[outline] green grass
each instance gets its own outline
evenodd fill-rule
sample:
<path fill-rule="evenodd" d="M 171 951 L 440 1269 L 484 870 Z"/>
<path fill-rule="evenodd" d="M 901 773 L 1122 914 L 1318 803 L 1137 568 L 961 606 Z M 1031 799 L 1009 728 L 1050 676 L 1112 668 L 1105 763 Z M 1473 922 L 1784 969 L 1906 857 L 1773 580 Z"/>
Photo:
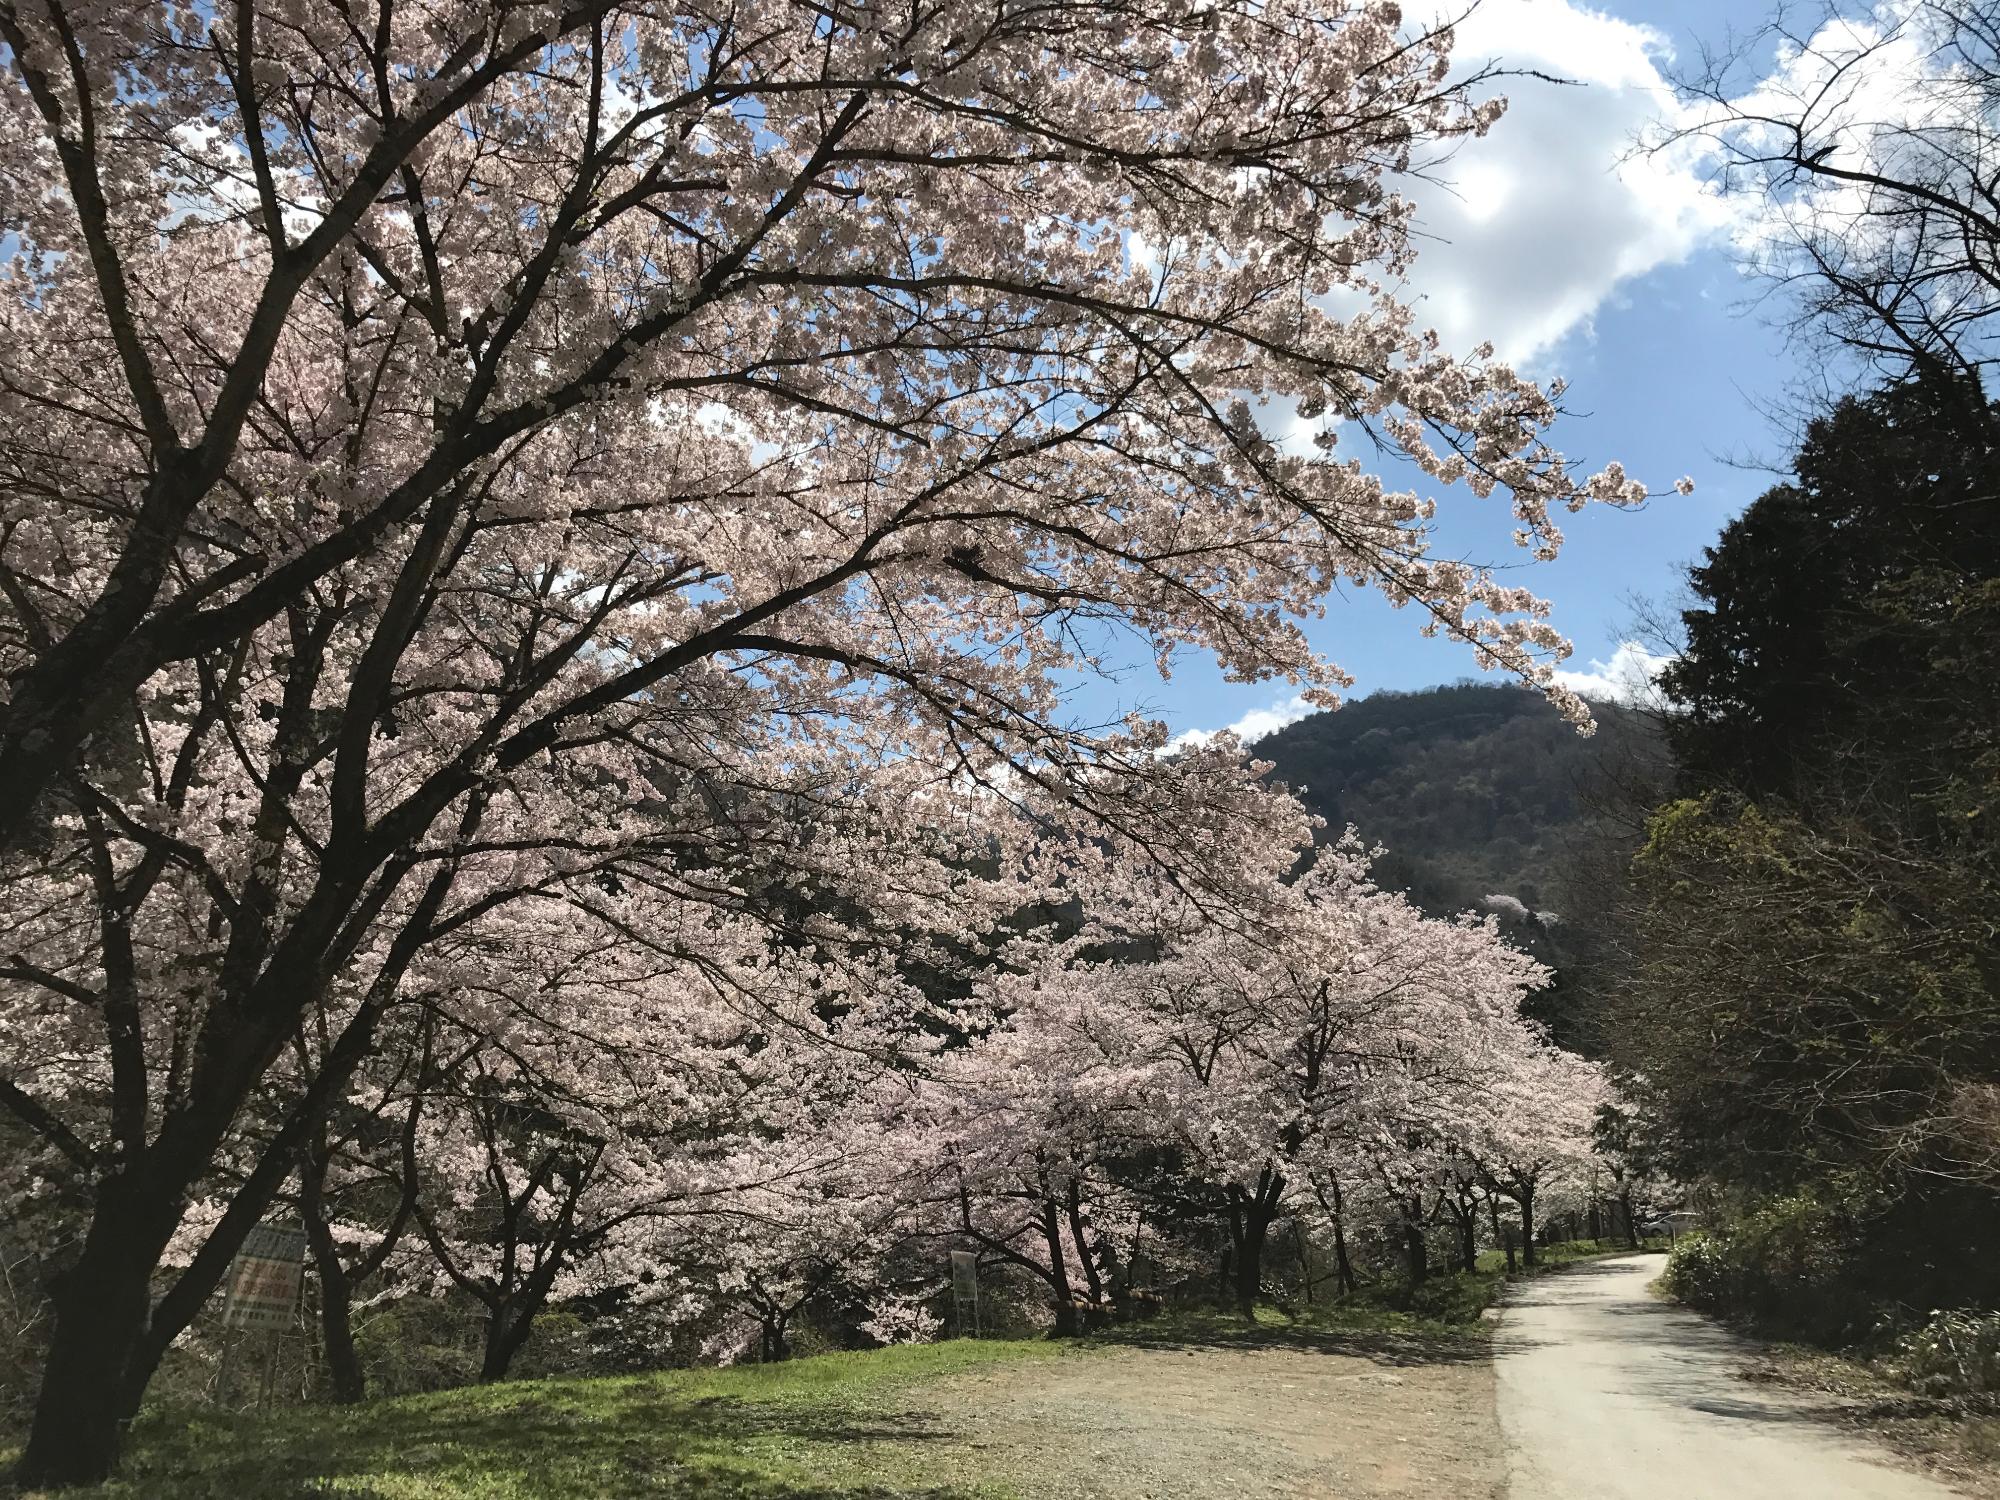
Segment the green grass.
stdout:
<path fill-rule="evenodd" d="M 985 1481 L 941 1482 L 926 1453 L 950 1435 L 908 1411 L 912 1388 L 982 1366 L 1088 1356 L 1066 1346 L 1043 1342 L 955 1341 L 933 1345 L 825 1355 L 780 1364 L 611 1378 L 520 1382 L 376 1402 L 354 1408 L 308 1407 L 263 1416 L 229 1416 L 209 1410 L 151 1412 L 137 1424 L 118 1479 L 95 1490 L 66 1492 L 66 1500 L 293 1500 L 335 1495 L 352 1500 L 683 1500 L 808 1500 L 836 1496 L 987 1497 L 1012 1493 Z"/>
<path fill-rule="evenodd" d="M 1473 1274 L 1440 1267 L 1414 1294 L 1397 1279 L 1366 1283 L 1346 1297 L 1291 1303 L 1283 1309 L 1261 1303 L 1251 1324 L 1224 1306 L 1181 1306 L 1154 1320 L 1101 1335 L 1110 1341 L 1146 1345 L 1229 1345 L 1238 1347 L 1285 1343 L 1309 1343 L 1335 1350 L 1419 1360 L 1483 1358 L 1486 1327 L 1481 1315 L 1496 1302 L 1509 1282 L 1577 1263 L 1630 1252 L 1623 1247 L 1576 1241 L 1538 1247 L 1538 1266 L 1507 1275 L 1504 1252 L 1482 1252 Z"/>
<path fill-rule="evenodd" d="M 1607 1241 L 1601 1246 L 1592 1240 L 1578 1240 L 1537 1247 L 1538 1270 L 1552 1269 L 1581 1260 L 1636 1253 L 1626 1246 Z M 1477 1264 L 1481 1273 L 1502 1272 L 1505 1266 L 1504 1251 L 1489 1249 L 1478 1253 Z M 1665 1238 L 1649 1238 L 1642 1245 L 1646 1251 L 1664 1251 L 1669 1248 Z"/>

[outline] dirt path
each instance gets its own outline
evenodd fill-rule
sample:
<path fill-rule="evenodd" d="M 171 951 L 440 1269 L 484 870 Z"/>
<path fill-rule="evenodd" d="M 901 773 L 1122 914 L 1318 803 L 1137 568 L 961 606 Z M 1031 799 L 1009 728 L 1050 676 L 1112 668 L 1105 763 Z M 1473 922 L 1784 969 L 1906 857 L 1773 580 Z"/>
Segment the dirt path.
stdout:
<path fill-rule="evenodd" d="M 946 1438 L 927 1451 L 927 1467 L 943 1485 L 979 1478 L 998 1479 L 1039 1500 L 1212 1500 L 1226 1496 L 1279 1496 L 1315 1500 L 1375 1500 L 1379 1497 L 1451 1496 L 1456 1500 L 1497 1500 L 1502 1482 L 1491 1368 L 1480 1346 L 1379 1345 L 1331 1338 L 1247 1341 L 1242 1347 L 1126 1348 L 1032 1369 L 1003 1369 L 955 1379 L 926 1392 L 922 1405 Z"/>
<path fill-rule="evenodd" d="M 1709 1320 L 1651 1297 L 1647 1287 L 1664 1266 L 1664 1256 L 1647 1255 L 1597 1262 L 1529 1283 L 1504 1309 L 1496 1344 L 1499 1410 L 1513 1500 L 1586 1492 L 1598 1500 L 1649 1500 L 1667 1492 L 1681 1500 L 1746 1500 L 1750 1497 L 1809 1497 L 1813 1500 L 1951 1500 L 1952 1491 L 1911 1470 L 1841 1425 L 1838 1405 L 1744 1380 L 1740 1371 L 1752 1348 Z"/>

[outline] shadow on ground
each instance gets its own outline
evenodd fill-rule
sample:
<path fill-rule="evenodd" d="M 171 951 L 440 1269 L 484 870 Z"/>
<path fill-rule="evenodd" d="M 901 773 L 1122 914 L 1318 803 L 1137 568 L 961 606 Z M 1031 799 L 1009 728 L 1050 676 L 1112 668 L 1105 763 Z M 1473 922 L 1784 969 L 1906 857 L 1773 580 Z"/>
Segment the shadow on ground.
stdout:
<path fill-rule="evenodd" d="M 889 1444 L 920 1467 L 927 1444 L 952 1436 L 921 1413 L 828 1410 L 803 1403 L 670 1395 L 639 1379 L 580 1400 L 559 1389 L 516 1387 L 473 1412 L 416 1401 L 385 1403 L 350 1412 L 307 1411 L 294 1420 L 263 1425 L 160 1413 L 149 1418 L 118 1481 L 101 1493 L 119 1500 L 389 1500 L 414 1494 L 407 1481 L 418 1480 L 423 1494 L 507 1497 L 513 1500 L 830 1500 L 834 1497 L 923 1497 L 927 1500 L 971 1500 L 972 1491 L 921 1482 L 873 1488 L 862 1480 Z"/>
<path fill-rule="evenodd" d="M 1568 1305 L 1587 1312 L 1619 1348 L 1645 1352 L 1645 1358 L 1627 1361 L 1609 1389 L 1662 1406 L 1747 1424 L 1852 1429 L 1876 1420 L 1911 1414 L 1923 1405 L 1920 1399 L 1867 1401 L 1766 1376 L 1760 1379 L 1744 1362 L 1764 1356 L 1768 1347 L 1753 1337 L 1661 1297 L 1631 1297 L 1629 1287 L 1603 1284 L 1630 1280 L 1634 1268 L 1628 1258 L 1569 1267 L 1556 1279 L 1526 1284 L 1510 1301 L 1518 1308 Z M 1522 1320 L 1502 1320 L 1491 1345 L 1499 1360 L 1570 1346 L 1571 1332 L 1566 1325 L 1561 1336 L 1540 1336 L 1525 1330 Z"/>
<path fill-rule="evenodd" d="M 1107 1346 L 1188 1351 L 1277 1349 L 1366 1359 L 1392 1366 L 1480 1363 L 1488 1357 L 1489 1344 L 1478 1331 L 1320 1327 L 1302 1323 L 1284 1327 L 1218 1319 L 1193 1325 L 1142 1325 L 1114 1330 L 1098 1336 L 1093 1342 Z"/>

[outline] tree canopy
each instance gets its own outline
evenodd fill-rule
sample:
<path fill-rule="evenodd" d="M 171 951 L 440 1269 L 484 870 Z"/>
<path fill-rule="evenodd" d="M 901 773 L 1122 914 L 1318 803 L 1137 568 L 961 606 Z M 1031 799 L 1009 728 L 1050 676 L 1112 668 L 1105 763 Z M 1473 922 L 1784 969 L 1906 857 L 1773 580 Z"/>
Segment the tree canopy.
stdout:
<path fill-rule="evenodd" d="M 1405 298 L 1416 190 L 1441 156 L 1501 118 L 1451 41 L 1373 0 L 997 0 L 983 8 L 625 0 L 100 5 L 0 0 L 0 238 L 13 248 L 0 291 L 0 904 L 0 1103 L 34 1147 L 16 1171 L 21 1198 L 63 1202 L 45 1250 L 54 1324 L 22 1477 L 40 1485 L 100 1478 L 154 1372 L 303 1159 L 336 1196 L 373 1201 L 489 1311 L 496 1367 L 531 1304 L 583 1254 L 701 1194 L 738 1143 L 745 1189 L 777 1193 L 818 1158 L 760 1171 L 757 1143 L 816 1140 L 823 1083 L 903 1068 L 958 1025 L 924 979 L 1003 946 L 1017 917 L 1136 870 L 1204 910 L 1256 913 L 1302 848 L 1308 818 L 1225 746 L 1171 756 L 1157 723 L 1080 724 L 1063 691 L 1114 635 L 1331 702 L 1349 679 L 1303 629 L 1343 584 L 1376 590 L 1581 719 L 1553 672 L 1567 647 L 1531 590 L 1428 548 L 1438 489 L 1506 506 L 1528 557 L 1556 555 L 1561 511 L 1645 497 L 1619 466 L 1576 475 L 1548 440 L 1560 395 L 1479 348 L 1444 349 Z M 1350 456 L 1377 442 L 1415 486 L 1399 489 Z M 774 1320 L 794 1271 L 765 1266 Z"/>

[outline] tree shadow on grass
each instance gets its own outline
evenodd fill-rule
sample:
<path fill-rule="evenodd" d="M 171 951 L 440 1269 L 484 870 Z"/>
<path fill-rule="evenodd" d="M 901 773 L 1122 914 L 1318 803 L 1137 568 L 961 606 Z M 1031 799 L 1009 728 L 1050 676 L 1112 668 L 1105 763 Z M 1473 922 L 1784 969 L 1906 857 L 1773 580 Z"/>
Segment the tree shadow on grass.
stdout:
<path fill-rule="evenodd" d="M 1120 1328 L 1099 1336 L 1099 1342 L 1127 1347 L 1195 1352 L 1203 1350 L 1280 1350 L 1367 1359 L 1375 1363 L 1401 1367 L 1482 1362 L 1489 1357 L 1489 1345 L 1475 1328 L 1424 1327 L 1318 1326 L 1304 1321 L 1289 1325 L 1253 1324 L 1219 1315 L 1213 1318 Z"/>
<path fill-rule="evenodd" d="M 924 1415 L 800 1402 L 763 1402 L 724 1396 L 689 1397 L 638 1380 L 583 1395 L 531 1386 L 498 1389 L 481 1403 L 390 1402 L 344 1411 L 312 1410 L 265 1422 L 199 1423 L 174 1431 L 161 1417 L 144 1433 L 119 1481 L 102 1493 L 109 1500 L 322 1500 L 403 1500 L 417 1480 L 423 1494 L 517 1500 L 830 1500 L 836 1496 L 970 1500 L 971 1491 L 925 1480 L 917 1469 L 928 1446 L 953 1436 Z"/>

